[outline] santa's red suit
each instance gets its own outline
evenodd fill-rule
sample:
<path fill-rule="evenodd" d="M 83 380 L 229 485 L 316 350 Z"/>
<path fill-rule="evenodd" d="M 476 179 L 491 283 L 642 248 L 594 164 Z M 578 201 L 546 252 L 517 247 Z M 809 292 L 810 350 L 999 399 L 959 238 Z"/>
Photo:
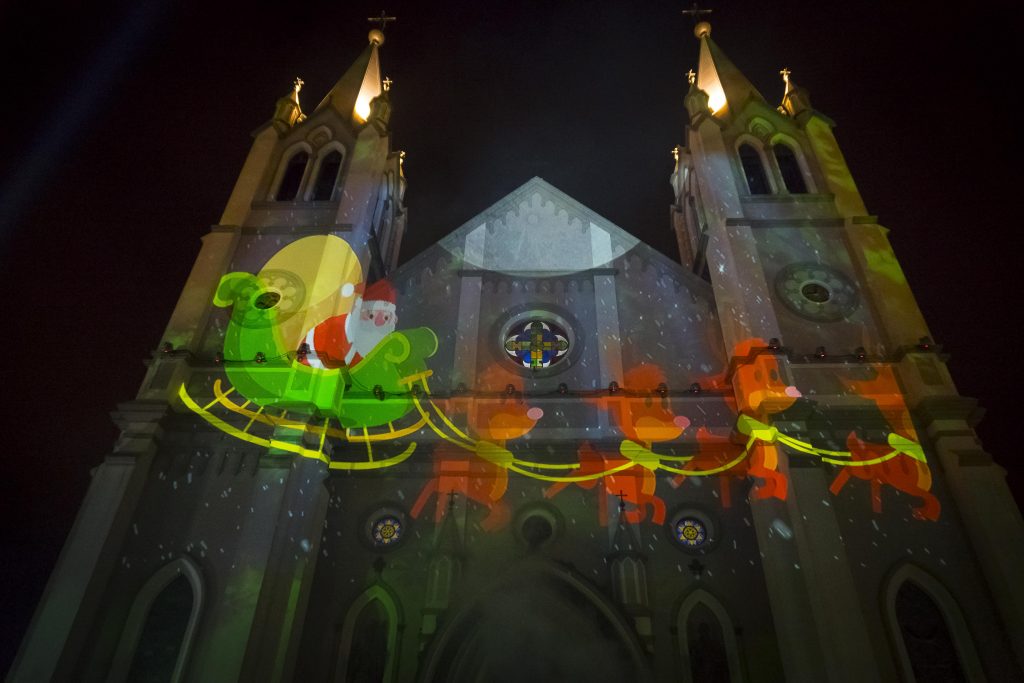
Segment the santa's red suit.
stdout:
<path fill-rule="evenodd" d="M 355 366 L 365 356 L 388 334 L 394 331 L 396 323 L 395 289 L 387 280 L 380 280 L 366 288 L 362 296 L 357 295 L 351 312 L 326 319 L 308 332 L 301 341 L 308 345 L 308 354 L 299 357 L 299 361 L 312 367 L 326 369 Z"/>

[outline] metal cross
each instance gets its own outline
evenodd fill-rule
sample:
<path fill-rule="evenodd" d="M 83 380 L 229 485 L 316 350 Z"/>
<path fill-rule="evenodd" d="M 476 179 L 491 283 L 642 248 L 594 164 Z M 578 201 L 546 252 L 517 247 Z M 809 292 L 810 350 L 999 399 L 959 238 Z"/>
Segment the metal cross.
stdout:
<path fill-rule="evenodd" d="M 689 84 L 694 84 L 696 79 L 696 74 L 693 70 L 692 67 L 687 73 L 686 75 L 688 79 Z"/>
<path fill-rule="evenodd" d="M 379 17 L 368 17 L 367 20 L 372 23 L 380 23 L 380 29 L 382 32 L 385 30 L 387 23 L 397 21 L 397 18 L 393 16 L 387 16 L 386 12 L 383 9 Z"/>
<path fill-rule="evenodd" d="M 785 83 L 788 85 L 790 80 L 791 71 L 787 68 L 783 68 L 779 73 L 782 77 Z"/>
<path fill-rule="evenodd" d="M 681 11 L 682 15 L 689 16 L 696 22 L 700 21 L 702 15 L 706 15 L 712 13 L 712 10 L 708 9 L 701 9 L 696 1 L 694 2 L 690 9 Z"/>
<path fill-rule="evenodd" d="M 304 82 L 300 77 L 296 77 L 293 82 L 293 86 L 296 93 L 298 93 L 301 89 L 304 84 Z"/>
<path fill-rule="evenodd" d="M 389 77 L 385 77 L 382 82 L 383 92 L 389 92 L 390 89 L 393 82 Z"/>
<path fill-rule="evenodd" d="M 619 510 L 625 510 L 626 506 L 625 500 L 627 496 L 620 488 L 620 492 L 616 495 L 619 499 Z"/>

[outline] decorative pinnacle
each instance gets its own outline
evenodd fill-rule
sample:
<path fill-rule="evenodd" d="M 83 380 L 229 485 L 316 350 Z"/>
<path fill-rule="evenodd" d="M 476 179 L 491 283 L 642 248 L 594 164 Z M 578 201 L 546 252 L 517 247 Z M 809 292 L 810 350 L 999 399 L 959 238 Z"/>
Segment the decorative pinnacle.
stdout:
<path fill-rule="evenodd" d="M 382 88 L 384 92 L 389 92 L 393 81 L 389 77 L 385 77 L 382 82 Z"/>
<path fill-rule="evenodd" d="M 686 73 L 689 84 L 692 85 L 696 82 L 696 74 L 692 68 Z"/>
<path fill-rule="evenodd" d="M 785 84 L 784 94 L 783 97 L 785 98 L 789 94 L 791 86 L 790 78 L 791 72 L 788 68 L 784 67 L 779 73 L 781 76 Z"/>
<path fill-rule="evenodd" d="M 303 85 L 304 85 L 304 81 L 300 77 L 296 77 L 293 82 L 293 87 L 296 94 L 300 92 Z"/>

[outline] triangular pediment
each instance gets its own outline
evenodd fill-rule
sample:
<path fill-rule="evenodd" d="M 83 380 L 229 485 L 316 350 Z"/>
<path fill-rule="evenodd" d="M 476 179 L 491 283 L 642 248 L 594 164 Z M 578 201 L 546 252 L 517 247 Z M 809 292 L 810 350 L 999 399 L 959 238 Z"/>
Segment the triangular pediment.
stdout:
<path fill-rule="evenodd" d="M 639 243 L 638 239 L 540 178 L 534 177 L 439 241 L 439 245 L 451 253 L 461 255 L 464 268 L 511 273 L 564 273 L 606 267 L 617 257 L 627 253 Z"/>

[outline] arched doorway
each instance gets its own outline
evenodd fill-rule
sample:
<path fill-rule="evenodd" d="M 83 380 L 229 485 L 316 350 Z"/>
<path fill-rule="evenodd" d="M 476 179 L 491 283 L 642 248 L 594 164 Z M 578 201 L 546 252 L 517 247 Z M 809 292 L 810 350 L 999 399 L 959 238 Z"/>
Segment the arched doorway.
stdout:
<path fill-rule="evenodd" d="M 535 680 L 583 680 L 593 683 L 647 680 L 648 676 L 645 658 L 631 629 L 602 595 L 585 581 L 564 569 L 544 564 L 515 569 L 453 618 L 448 627 L 438 635 L 425 662 L 424 680 L 458 683 L 499 683 Z"/>

